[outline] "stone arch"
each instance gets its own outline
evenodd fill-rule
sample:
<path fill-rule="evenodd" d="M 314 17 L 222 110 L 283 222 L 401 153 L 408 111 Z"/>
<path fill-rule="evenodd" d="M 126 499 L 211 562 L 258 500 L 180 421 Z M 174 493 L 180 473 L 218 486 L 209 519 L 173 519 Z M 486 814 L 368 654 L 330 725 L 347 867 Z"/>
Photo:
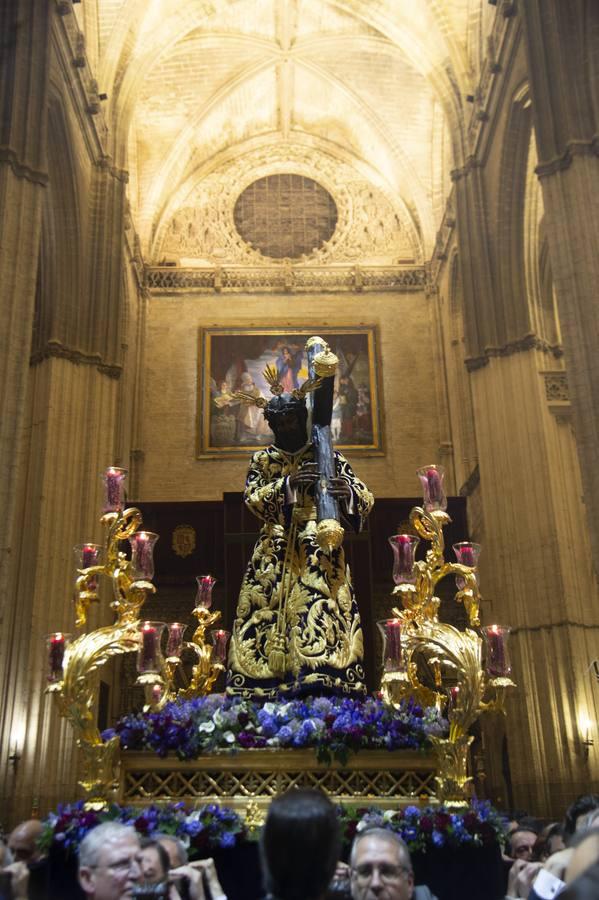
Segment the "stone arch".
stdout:
<path fill-rule="evenodd" d="M 527 295 L 534 331 L 546 347 L 557 348 L 561 343 L 561 334 L 553 284 L 553 277 L 545 224 L 545 217 L 542 191 L 535 169 L 538 161 L 535 141 L 533 132 L 529 152 L 527 180 L 524 200 L 525 232 L 525 271 Z"/>
<path fill-rule="evenodd" d="M 532 129 L 532 115 L 528 84 L 524 83 L 514 92 L 503 140 L 496 211 L 497 231 L 498 304 L 495 312 L 497 341 L 500 346 L 520 340 L 534 331 L 533 321 L 527 300 L 525 269 L 525 213 L 523 202 L 526 192 L 527 178 Z"/>
<path fill-rule="evenodd" d="M 77 170 L 72 154 L 73 141 L 60 97 L 52 96 L 49 103 L 48 116 L 48 168 L 49 178 L 43 205 L 41 234 L 32 351 L 34 358 L 46 355 L 50 344 L 67 348 L 81 345 L 80 325 L 82 277 L 80 248 L 81 220 L 78 188 L 75 175 Z"/>
<path fill-rule="evenodd" d="M 449 262 L 448 306 L 451 370 L 454 374 L 454 390 L 457 396 L 449 398 L 454 422 L 453 435 L 454 453 L 459 478 L 461 472 L 464 481 L 470 476 L 478 460 L 474 427 L 474 416 L 470 380 L 465 364 L 464 325 L 464 313 L 460 264 L 458 252 L 454 251 Z"/>

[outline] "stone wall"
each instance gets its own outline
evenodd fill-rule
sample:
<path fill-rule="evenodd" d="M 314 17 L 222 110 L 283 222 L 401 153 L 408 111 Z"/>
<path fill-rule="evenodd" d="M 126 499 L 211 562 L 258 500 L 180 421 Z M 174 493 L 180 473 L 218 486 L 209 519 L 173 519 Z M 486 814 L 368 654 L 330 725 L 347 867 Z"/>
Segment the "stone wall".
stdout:
<path fill-rule="evenodd" d="M 248 460 L 196 459 L 196 430 L 198 418 L 199 327 L 305 326 L 314 324 L 314 334 L 320 327 L 378 325 L 382 377 L 384 456 L 369 457 L 348 451 L 347 455 L 373 492 L 380 497 L 411 496 L 420 493 L 414 469 L 439 457 L 439 416 L 436 380 L 438 350 L 435 340 L 432 300 L 422 292 L 393 294 L 356 294 L 278 297 L 259 295 L 212 296 L 204 294 L 152 295 L 148 301 L 140 443 L 143 459 L 135 465 L 139 500 L 219 500 L 225 491 L 243 489 Z"/>

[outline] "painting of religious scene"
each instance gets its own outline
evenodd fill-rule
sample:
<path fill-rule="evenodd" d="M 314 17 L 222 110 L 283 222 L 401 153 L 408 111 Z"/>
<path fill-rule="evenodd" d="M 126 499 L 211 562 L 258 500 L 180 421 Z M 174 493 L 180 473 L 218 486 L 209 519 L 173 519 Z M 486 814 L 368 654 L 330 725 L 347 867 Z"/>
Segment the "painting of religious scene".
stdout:
<path fill-rule="evenodd" d="M 381 401 L 379 378 L 377 326 L 325 328 L 315 326 L 298 329 L 235 328 L 200 329 L 200 385 L 198 457 L 242 456 L 270 443 L 272 434 L 260 408 L 243 402 L 234 396 L 236 391 L 268 399 L 273 395 L 263 373 L 267 366 L 274 367 L 284 391 L 291 392 L 309 378 L 304 344 L 311 335 L 320 335 L 340 360 L 335 380 L 331 430 L 334 443 L 340 449 L 366 454 L 383 454 L 380 417 Z"/>

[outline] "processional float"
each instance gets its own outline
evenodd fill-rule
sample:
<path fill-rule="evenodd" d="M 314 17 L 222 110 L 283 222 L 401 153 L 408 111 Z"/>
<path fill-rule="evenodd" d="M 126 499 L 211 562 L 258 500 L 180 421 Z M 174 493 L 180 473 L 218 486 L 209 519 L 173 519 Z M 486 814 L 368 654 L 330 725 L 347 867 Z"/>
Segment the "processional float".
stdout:
<path fill-rule="evenodd" d="M 229 631 L 213 628 L 221 614 L 212 610 L 213 575 L 200 575 L 193 614 L 198 623 L 190 641 L 184 640 L 185 624 L 144 620 L 140 613 L 149 594 L 155 593 L 153 551 L 158 535 L 143 530 L 140 510 L 125 507 L 126 470 L 112 466 L 103 474 L 105 499 L 101 521 L 106 533 L 103 546 L 89 542 L 76 547 L 77 571 L 75 598 L 76 628 L 85 628 L 90 605 L 100 603 L 102 581 L 109 582 L 114 623 L 77 636 L 56 632 L 48 636 L 48 692 L 54 696 L 61 714 L 71 722 L 82 761 L 81 785 L 89 805 L 103 806 L 113 797 L 119 781 L 120 751 L 118 734 L 104 741 L 97 726 L 96 701 L 99 671 L 112 658 L 135 652 L 137 659 L 137 682 L 144 690 L 146 711 L 158 711 L 169 701 L 207 695 L 225 668 Z M 381 694 L 385 703 L 396 707 L 409 696 L 446 714 L 450 726 L 447 738 L 431 737 L 436 757 L 436 800 L 463 804 L 469 794 L 468 753 L 473 737 L 468 733 L 478 716 L 485 711 L 504 712 L 505 690 L 513 687 L 507 643 L 510 628 L 497 625 L 479 627 L 480 597 L 477 568 L 480 545 L 470 542 L 453 544 L 457 562 L 445 562 L 443 529 L 450 522 L 441 466 L 429 465 L 417 470 L 423 490 L 423 504 L 410 511 L 410 532 L 389 537 L 394 556 L 392 617 L 378 623 L 383 644 Z M 319 539 L 322 549 L 338 547 L 343 539 L 336 499 L 327 489 L 328 479 L 336 474 L 329 424 L 337 359 L 323 339 L 313 336 L 306 345 L 311 385 L 318 385 L 313 405 L 312 435 L 319 472 L 315 493 Z M 456 601 L 464 605 L 469 623 L 463 630 L 439 620 L 438 584 L 448 576 L 456 579 Z M 190 677 L 181 687 L 181 660 L 184 650 L 196 657 Z M 430 545 L 423 560 L 415 559 L 421 540 Z"/>

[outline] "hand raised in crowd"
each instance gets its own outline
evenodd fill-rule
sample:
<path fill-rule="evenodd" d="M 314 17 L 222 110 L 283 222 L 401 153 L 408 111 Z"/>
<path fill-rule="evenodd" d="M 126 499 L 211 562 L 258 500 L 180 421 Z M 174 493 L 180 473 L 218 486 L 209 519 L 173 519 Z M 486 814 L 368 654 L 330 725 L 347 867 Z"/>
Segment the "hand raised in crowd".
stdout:
<path fill-rule="evenodd" d="M 203 859 L 169 870 L 169 879 L 178 879 L 186 876 L 189 886 L 189 895 L 192 900 L 207 900 L 208 895 L 214 900 L 228 900 L 220 883 L 213 858 Z M 171 900 L 177 900 L 180 896 L 176 888 L 171 893 Z M 209 895 L 206 894 L 205 887 L 209 889 Z"/>
<path fill-rule="evenodd" d="M 510 870 L 508 880 L 507 896 L 517 898 L 528 898 L 530 892 L 534 881 L 539 871 L 544 865 L 540 862 L 532 862 L 522 859 L 515 861 Z"/>
<path fill-rule="evenodd" d="M 545 861 L 544 868 L 548 870 L 551 874 L 560 879 L 565 881 L 565 876 L 566 870 L 572 858 L 574 852 L 573 848 L 568 848 L 555 852 Z"/>
<path fill-rule="evenodd" d="M 17 861 L 10 864 L 2 869 L 3 873 L 11 874 L 11 887 L 13 900 L 27 900 L 28 896 L 29 872 L 27 864 L 21 861 Z"/>

